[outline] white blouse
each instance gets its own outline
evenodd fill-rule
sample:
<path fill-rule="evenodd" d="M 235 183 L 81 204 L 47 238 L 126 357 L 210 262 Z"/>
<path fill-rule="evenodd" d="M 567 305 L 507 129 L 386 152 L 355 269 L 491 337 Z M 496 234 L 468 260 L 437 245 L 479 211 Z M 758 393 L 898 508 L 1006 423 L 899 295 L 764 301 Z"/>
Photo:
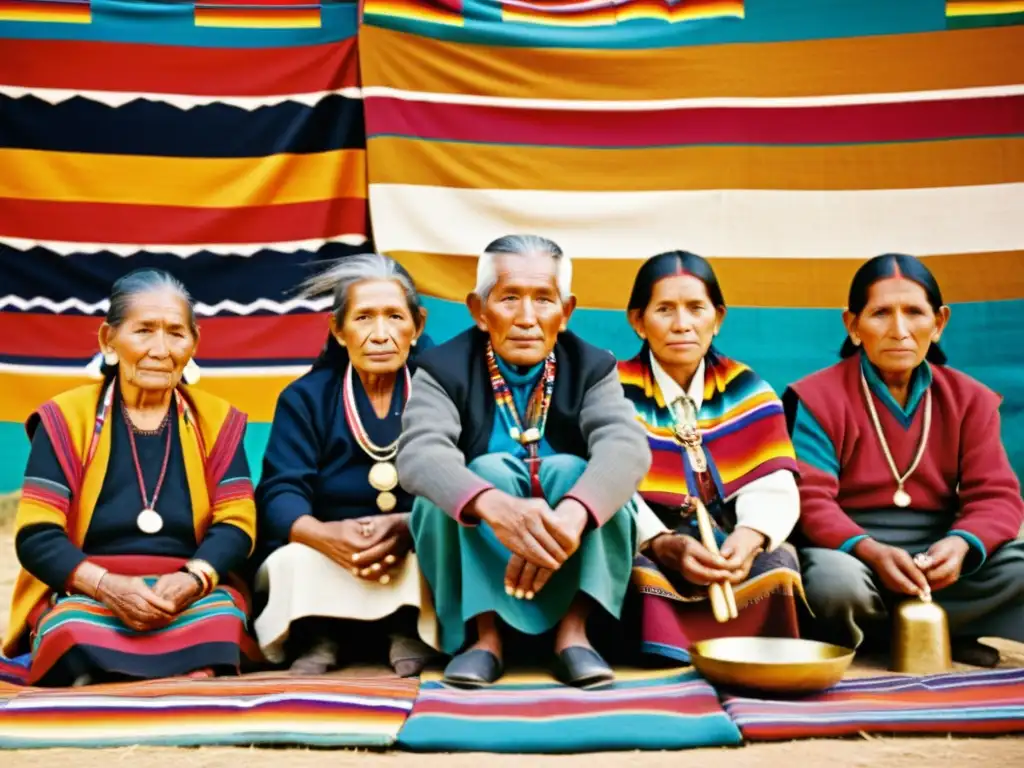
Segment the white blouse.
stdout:
<path fill-rule="evenodd" d="M 800 506 L 799 492 L 794 474 L 787 470 L 777 470 L 744 486 L 735 493 L 737 525 L 757 530 L 766 537 L 766 549 L 770 552 L 786 540 L 798 521 Z M 693 403 L 698 414 L 703 402 L 705 363 L 701 361 L 686 392 L 660 365 L 651 353 L 650 360 L 655 380 L 666 403 L 670 405 L 679 399 L 688 397 Z M 644 544 L 668 529 L 637 493 L 636 500 L 638 509 L 637 522 L 639 543 Z"/>

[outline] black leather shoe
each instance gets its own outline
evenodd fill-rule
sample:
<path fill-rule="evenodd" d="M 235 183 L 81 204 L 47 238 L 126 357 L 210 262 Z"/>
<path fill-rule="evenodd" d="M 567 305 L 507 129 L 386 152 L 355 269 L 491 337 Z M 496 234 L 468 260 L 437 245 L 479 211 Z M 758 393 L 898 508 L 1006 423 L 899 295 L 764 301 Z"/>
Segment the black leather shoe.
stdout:
<path fill-rule="evenodd" d="M 445 684 L 463 688 L 474 688 L 486 686 L 492 684 L 501 678 L 503 674 L 503 663 L 497 656 L 489 651 L 478 649 L 472 649 L 464 652 L 454 657 L 445 670 L 443 680 Z"/>
<path fill-rule="evenodd" d="M 570 686 L 582 688 L 590 688 L 608 685 L 614 682 L 615 678 L 614 672 L 605 661 L 594 649 L 583 646 L 572 646 L 557 654 L 554 669 L 555 676 L 561 682 Z"/>
<path fill-rule="evenodd" d="M 952 643 L 951 652 L 952 659 L 957 662 L 985 668 L 993 668 L 997 666 L 1001 659 L 999 651 L 995 648 L 981 643 L 976 639 L 954 639 Z"/>

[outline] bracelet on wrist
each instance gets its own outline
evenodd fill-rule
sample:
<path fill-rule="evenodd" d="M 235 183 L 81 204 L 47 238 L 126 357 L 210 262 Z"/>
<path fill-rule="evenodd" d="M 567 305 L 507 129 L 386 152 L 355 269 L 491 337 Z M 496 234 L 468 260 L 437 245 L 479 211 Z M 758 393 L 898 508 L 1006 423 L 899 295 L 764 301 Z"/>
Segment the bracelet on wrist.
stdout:
<path fill-rule="evenodd" d="M 185 564 L 184 569 L 202 582 L 203 586 L 201 593 L 204 596 L 214 590 L 219 582 L 219 577 L 215 568 L 210 564 L 203 560 L 195 559 L 189 561 Z"/>
<path fill-rule="evenodd" d="M 93 594 L 90 596 L 97 600 L 100 591 L 100 587 L 105 577 L 109 574 L 108 570 L 104 569 L 96 580 L 92 588 Z"/>
<path fill-rule="evenodd" d="M 181 567 L 180 572 L 188 574 L 197 584 L 200 595 L 204 595 L 207 590 L 207 584 L 201 576 L 185 567 Z"/>

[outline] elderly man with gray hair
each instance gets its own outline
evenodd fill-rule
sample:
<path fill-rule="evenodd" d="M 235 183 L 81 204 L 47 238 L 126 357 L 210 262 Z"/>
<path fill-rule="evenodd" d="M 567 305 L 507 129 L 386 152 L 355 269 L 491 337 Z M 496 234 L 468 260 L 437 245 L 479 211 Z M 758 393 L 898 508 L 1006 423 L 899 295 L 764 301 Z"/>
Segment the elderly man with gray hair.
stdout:
<path fill-rule="evenodd" d="M 555 675 L 564 683 L 586 688 L 611 683 L 615 675 L 587 638 L 587 620 L 595 605 L 618 619 L 629 581 L 636 533 L 631 497 L 652 462 L 647 441 L 620 384 L 613 355 L 586 343 L 566 329 L 576 301 L 571 292 L 571 263 L 555 242 L 533 235 L 510 235 L 492 242 L 478 261 L 477 286 L 466 300 L 476 326 L 421 356 L 404 415 L 397 464 L 402 486 L 416 496 L 410 523 L 421 570 L 433 590 L 443 650 L 456 655 L 445 671 L 446 683 L 470 688 L 493 683 L 503 675 L 503 636 L 509 629 L 536 636 L 554 629 Z"/>

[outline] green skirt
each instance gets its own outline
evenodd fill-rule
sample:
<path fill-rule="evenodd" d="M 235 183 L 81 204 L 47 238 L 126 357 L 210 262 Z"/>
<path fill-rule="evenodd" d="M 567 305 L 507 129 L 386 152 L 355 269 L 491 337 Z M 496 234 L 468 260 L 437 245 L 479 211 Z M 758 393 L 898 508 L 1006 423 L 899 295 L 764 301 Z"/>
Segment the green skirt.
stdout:
<path fill-rule="evenodd" d="M 416 498 L 409 522 L 420 567 L 433 593 L 440 632 L 440 647 L 447 653 L 456 654 L 466 642 L 466 623 L 479 615 L 494 611 L 506 625 L 526 635 L 540 635 L 552 629 L 566 614 L 578 593 L 585 593 L 614 618 L 619 617 L 630 578 L 635 542 L 633 502 L 619 510 L 604 526 L 586 532 L 579 550 L 557 571 L 532 601 L 517 599 L 505 593 L 504 576 L 511 553 L 499 541 L 488 525 L 464 526 L 427 499 Z M 470 469 L 502 491 L 525 499 L 530 493 L 530 479 L 526 463 L 506 453 L 481 456 L 469 464 Z M 553 506 L 570 491 L 586 467 L 586 461 L 572 455 L 557 455 L 543 459 L 538 478 L 549 504 Z"/>

